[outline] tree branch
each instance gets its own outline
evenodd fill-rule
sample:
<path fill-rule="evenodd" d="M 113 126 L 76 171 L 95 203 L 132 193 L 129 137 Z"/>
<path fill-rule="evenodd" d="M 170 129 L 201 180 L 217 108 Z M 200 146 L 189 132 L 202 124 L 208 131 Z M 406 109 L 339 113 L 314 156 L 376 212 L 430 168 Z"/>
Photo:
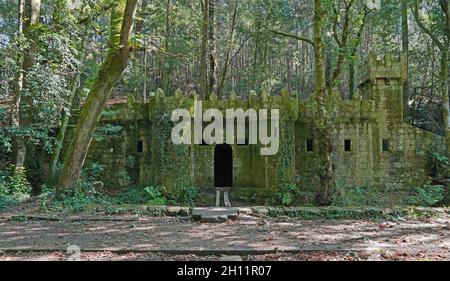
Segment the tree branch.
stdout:
<path fill-rule="evenodd" d="M 315 44 L 313 40 L 309 38 L 303 37 L 295 34 L 283 32 L 284 31 L 278 31 L 270 28 L 265 25 L 263 25 L 264 28 L 273 33 L 282 36 L 287 37 L 301 41 L 311 44 L 313 46 L 315 46 Z"/>
<path fill-rule="evenodd" d="M 438 47 L 441 51 L 445 51 L 445 47 L 446 48 L 444 45 L 438 38 L 425 24 L 420 17 L 419 13 L 419 9 L 418 0 L 414 0 L 414 6 L 412 9 L 413 14 L 416 21 L 419 26 L 433 41 Z"/>

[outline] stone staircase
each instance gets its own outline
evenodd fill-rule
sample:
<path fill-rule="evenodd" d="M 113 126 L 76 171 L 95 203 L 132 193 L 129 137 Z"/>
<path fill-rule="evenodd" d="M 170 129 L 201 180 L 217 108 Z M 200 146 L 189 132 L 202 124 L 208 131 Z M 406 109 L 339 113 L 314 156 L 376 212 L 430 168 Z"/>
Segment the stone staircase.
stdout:
<path fill-rule="evenodd" d="M 223 222 L 229 220 L 234 220 L 238 219 L 239 213 L 239 208 L 223 207 L 198 207 L 192 209 L 192 219 L 202 222 Z"/>

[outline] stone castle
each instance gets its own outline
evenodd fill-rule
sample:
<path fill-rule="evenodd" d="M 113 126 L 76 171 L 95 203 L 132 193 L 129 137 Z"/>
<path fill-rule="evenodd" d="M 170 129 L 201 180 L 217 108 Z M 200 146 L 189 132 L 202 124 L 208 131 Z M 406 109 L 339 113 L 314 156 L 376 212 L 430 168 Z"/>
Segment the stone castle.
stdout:
<path fill-rule="evenodd" d="M 170 113 L 177 108 L 185 108 L 194 113 L 195 93 L 183 94 L 179 89 L 173 96 L 166 96 L 160 89 L 147 103 L 136 102 L 131 98 L 125 103 L 113 105 L 102 115 L 100 126 L 111 124 L 123 128 L 117 134 L 102 141 L 92 141 L 86 162 L 94 161 L 105 166 L 107 171 L 104 181 L 106 186 L 116 187 L 134 185 L 156 185 L 171 188 L 182 188 L 187 185 L 198 186 L 206 191 L 218 186 L 231 186 L 233 195 L 252 196 L 266 200 L 272 199 L 282 185 L 295 185 L 300 191 L 315 192 L 319 180 L 315 175 L 317 164 L 317 147 L 313 132 L 314 105 L 312 100 L 300 101 L 296 93 L 283 92 L 278 96 L 271 96 L 265 92 L 258 94 L 251 92 L 246 100 L 239 99 L 234 95 L 230 95 L 227 100 L 220 100 L 213 94 L 203 104 L 203 111 L 213 107 L 224 111 L 228 108 L 256 109 L 263 108 L 278 108 L 280 112 L 280 148 L 278 154 L 271 156 L 260 156 L 260 145 L 246 144 L 228 144 L 208 145 L 204 144 L 174 145 L 170 139 L 171 128 Z M 405 63 L 403 58 L 395 59 L 388 55 L 381 58 L 371 55 L 368 62 L 362 69 L 359 90 L 352 100 L 343 100 L 337 97 L 333 132 L 334 150 L 333 159 L 337 184 L 344 186 L 377 186 L 392 190 L 403 190 L 423 184 L 429 177 L 427 153 L 436 145 L 445 145 L 443 138 L 403 122 L 403 109 L 402 92 L 405 79 Z"/>

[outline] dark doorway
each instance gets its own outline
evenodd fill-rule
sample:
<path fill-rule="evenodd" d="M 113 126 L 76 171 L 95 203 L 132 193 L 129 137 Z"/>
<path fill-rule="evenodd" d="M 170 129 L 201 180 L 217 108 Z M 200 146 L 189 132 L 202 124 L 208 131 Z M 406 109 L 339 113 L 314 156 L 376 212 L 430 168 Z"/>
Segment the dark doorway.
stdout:
<path fill-rule="evenodd" d="M 232 166 L 233 168 L 232 150 L 231 146 L 227 144 L 219 144 L 215 146 L 214 163 L 214 181 L 215 187 L 232 187 L 233 179 L 233 171 Z"/>

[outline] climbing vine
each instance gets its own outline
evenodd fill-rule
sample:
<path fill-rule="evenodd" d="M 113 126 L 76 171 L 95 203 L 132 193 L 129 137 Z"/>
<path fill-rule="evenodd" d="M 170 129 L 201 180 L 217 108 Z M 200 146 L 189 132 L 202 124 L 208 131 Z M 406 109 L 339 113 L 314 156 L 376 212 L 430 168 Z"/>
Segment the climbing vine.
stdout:
<path fill-rule="evenodd" d="M 160 162 L 156 166 L 157 171 L 156 175 L 160 177 L 158 181 L 164 186 L 163 188 L 165 197 L 175 202 L 191 205 L 198 194 L 198 189 L 191 185 L 189 174 L 189 164 L 187 160 L 189 158 L 187 146 L 183 145 L 175 145 L 171 140 L 171 133 L 174 125 L 167 110 L 161 109 L 156 112 L 155 119 L 158 128 L 157 139 L 157 144 L 154 149 L 156 149 L 155 154 Z"/>
<path fill-rule="evenodd" d="M 285 121 L 286 127 L 282 130 L 284 130 L 286 140 L 282 142 L 281 146 L 279 150 L 280 157 L 278 169 L 279 186 L 279 190 L 278 195 L 279 199 L 283 205 L 289 205 L 293 204 L 296 200 L 298 195 L 298 189 L 294 179 L 294 175 L 288 170 L 292 169 L 295 164 L 294 159 L 294 148 L 291 141 L 294 137 L 293 134 L 294 130 L 293 128 L 294 122 Z"/>

